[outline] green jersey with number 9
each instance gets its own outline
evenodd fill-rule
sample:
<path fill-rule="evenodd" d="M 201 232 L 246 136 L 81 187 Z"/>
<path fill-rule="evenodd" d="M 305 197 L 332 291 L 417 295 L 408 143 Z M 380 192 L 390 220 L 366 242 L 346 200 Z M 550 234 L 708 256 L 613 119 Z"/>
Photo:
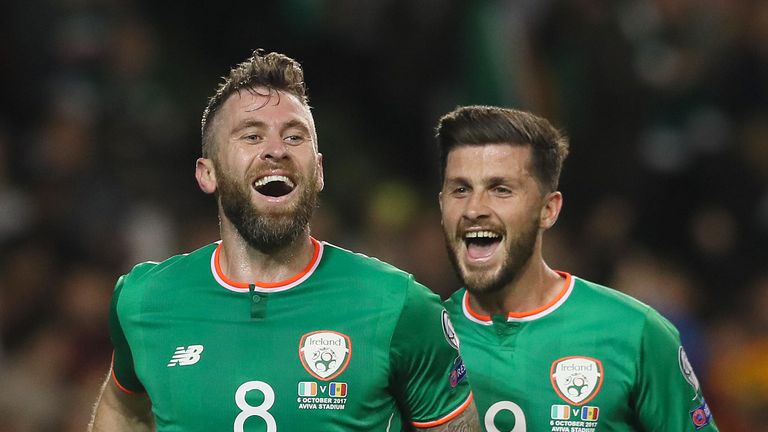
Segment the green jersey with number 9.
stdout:
<path fill-rule="evenodd" d="M 699 383 L 680 343 L 679 334 L 672 324 L 647 305 L 614 290 L 591 283 L 562 272 L 565 282 L 558 296 L 548 304 L 531 312 L 486 317 L 473 310 L 465 289 L 457 290 L 445 304 L 455 327 L 482 424 L 487 431 L 535 432 L 656 431 L 717 431 L 709 408 L 704 400 Z"/>
<path fill-rule="evenodd" d="M 417 428 L 439 425 L 458 415 L 473 399 L 467 383 L 457 372 L 465 369 L 445 328 L 451 328 L 438 297 L 409 275 L 382 262 L 312 239 L 315 255 L 302 273 L 284 282 L 243 284 L 230 280 L 222 273 L 218 259 L 220 247 L 215 243 L 188 254 L 173 257 L 161 263 L 141 263 L 117 282 L 112 302 L 110 329 L 114 345 L 113 378 L 123 391 L 148 393 L 158 431 L 286 431 L 399 430 L 402 412 Z"/>

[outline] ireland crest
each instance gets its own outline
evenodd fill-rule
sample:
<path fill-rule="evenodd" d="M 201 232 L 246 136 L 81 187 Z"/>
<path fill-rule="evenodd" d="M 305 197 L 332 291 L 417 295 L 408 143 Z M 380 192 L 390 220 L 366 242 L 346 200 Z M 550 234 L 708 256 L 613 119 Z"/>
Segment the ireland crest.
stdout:
<path fill-rule="evenodd" d="M 593 399 L 599 391 L 603 381 L 603 367 L 601 361 L 593 358 L 587 357 L 574 356 L 560 359 L 553 362 L 551 369 L 551 381 L 554 388 L 558 395 L 564 400 L 574 405 L 582 405 Z"/>
<path fill-rule="evenodd" d="M 318 379 L 326 381 L 334 378 L 341 374 L 347 366 L 351 357 L 351 341 L 348 335 L 329 330 L 320 330 L 303 335 L 299 343 L 299 356 L 303 366 L 311 375 Z"/>

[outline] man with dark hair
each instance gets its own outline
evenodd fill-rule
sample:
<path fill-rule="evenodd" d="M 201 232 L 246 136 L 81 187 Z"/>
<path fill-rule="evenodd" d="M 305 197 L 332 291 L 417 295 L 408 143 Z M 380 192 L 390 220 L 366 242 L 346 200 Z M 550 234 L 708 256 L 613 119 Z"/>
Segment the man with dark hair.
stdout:
<path fill-rule="evenodd" d="M 203 156 L 196 162 L 196 178 L 202 191 L 217 196 L 221 241 L 159 263 L 142 263 L 118 280 L 112 300 L 110 330 L 115 349 L 111 374 L 105 383 L 91 425 L 91 431 L 236 431 L 294 431 L 399 430 L 402 417 L 418 429 L 441 431 L 478 430 L 477 415 L 447 318 L 437 296 L 413 280 L 412 276 L 384 263 L 311 238 L 308 224 L 324 184 L 322 162 L 300 65 L 283 54 L 258 52 L 232 70 L 206 107 L 202 123 Z"/>
<path fill-rule="evenodd" d="M 451 260 L 465 286 L 444 303 L 453 320 L 484 429 L 491 431 L 670 431 L 717 430 L 674 326 L 652 308 L 616 291 L 550 268 L 542 258 L 542 235 L 556 223 L 563 201 L 558 185 L 561 168 L 569 149 L 568 141 L 545 119 L 517 110 L 484 106 L 461 107 L 442 117 L 435 131 L 440 151 L 442 187 L 439 198 L 446 241 Z"/>

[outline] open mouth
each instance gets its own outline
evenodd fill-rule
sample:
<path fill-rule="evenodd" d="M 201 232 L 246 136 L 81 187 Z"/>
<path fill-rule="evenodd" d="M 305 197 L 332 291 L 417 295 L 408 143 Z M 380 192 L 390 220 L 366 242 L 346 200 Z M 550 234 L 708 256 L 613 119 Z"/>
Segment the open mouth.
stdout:
<path fill-rule="evenodd" d="M 254 182 L 253 187 L 260 194 L 271 197 L 280 197 L 288 194 L 294 190 L 295 186 L 293 182 L 288 177 L 281 175 L 270 175 L 261 178 Z"/>
<path fill-rule="evenodd" d="M 484 259 L 490 257 L 497 249 L 502 239 L 501 235 L 491 231 L 484 230 L 482 231 L 472 231 L 464 234 L 464 240 L 467 251 L 467 255 L 472 259 Z"/>

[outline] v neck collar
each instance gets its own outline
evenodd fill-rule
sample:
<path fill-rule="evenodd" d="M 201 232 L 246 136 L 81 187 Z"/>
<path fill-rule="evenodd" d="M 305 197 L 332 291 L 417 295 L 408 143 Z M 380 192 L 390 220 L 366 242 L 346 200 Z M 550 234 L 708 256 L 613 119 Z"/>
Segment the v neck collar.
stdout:
<path fill-rule="evenodd" d="M 307 266 L 302 271 L 290 278 L 276 282 L 253 282 L 254 287 L 254 291 L 265 293 L 280 292 L 294 287 L 300 284 L 309 278 L 318 266 L 323 254 L 324 244 L 311 237 L 310 237 L 313 247 L 313 254 L 311 259 Z M 245 293 L 249 292 L 249 284 L 229 279 L 223 272 L 220 265 L 220 251 L 222 247 L 221 240 L 212 254 L 211 259 L 211 271 L 214 278 L 221 286 L 231 291 Z"/>
<path fill-rule="evenodd" d="M 571 274 L 565 272 L 557 271 L 557 273 L 565 278 L 562 289 L 555 298 L 546 304 L 530 311 L 522 312 L 509 312 L 506 317 L 507 322 L 523 322 L 536 320 L 550 314 L 560 307 L 565 302 L 572 292 L 574 285 L 574 279 Z M 470 304 L 469 293 L 465 290 L 462 299 L 462 309 L 466 318 L 473 322 L 484 325 L 492 325 L 493 321 L 491 315 L 484 315 L 477 312 L 472 309 Z"/>

